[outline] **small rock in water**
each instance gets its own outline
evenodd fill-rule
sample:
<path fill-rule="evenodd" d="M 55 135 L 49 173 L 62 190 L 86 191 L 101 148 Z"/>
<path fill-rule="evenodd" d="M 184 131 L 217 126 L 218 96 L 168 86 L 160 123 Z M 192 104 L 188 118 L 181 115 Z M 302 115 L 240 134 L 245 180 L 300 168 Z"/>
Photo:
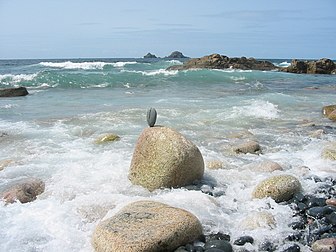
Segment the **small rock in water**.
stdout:
<path fill-rule="evenodd" d="M 109 134 L 105 135 L 99 138 L 95 141 L 96 144 L 100 144 L 104 143 L 117 141 L 121 139 L 120 138 L 118 135 L 112 134 Z"/>
<path fill-rule="evenodd" d="M 150 108 L 147 112 L 147 122 L 149 126 L 150 127 L 154 127 L 155 123 L 156 123 L 157 113 L 155 109 L 156 108 Z"/>
<path fill-rule="evenodd" d="M 239 246 L 243 246 L 244 244 L 249 243 L 253 244 L 254 240 L 253 237 L 249 236 L 243 236 L 234 241 L 234 244 Z"/>
<path fill-rule="evenodd" d="M 259 251 L 267 251 L 272 252 L 276 250 L 277 248 L 272 242 L 268 241 L 266 241 L 262 242 L 259 246 Z"/>
<path fill-rule="evenodd" d="M 223 251 L 224 252 L 232 252 L 232 247 L 230 243 L 228 241 L 224 240 L 212 240 L 208 242 L 207 242 L 204 247 L 205 251 L 210 251 L 210 249 L 218 249 Z"/>
<path fill-rule="evenodd" d="M 281 251 L 284 252 L 300 252 L 300 247 L 296 244 L 294 244 L 290 246 L 283 250 Z"/>
<path fill-rule="evenodd" d="M 328 251 L 332 252 L 336 251 L 336 238 L 326 238 L 324 239 L 318 240 L 313 243 L 311 247 L 312 251 L 315 252 L 328 252 Z"/>

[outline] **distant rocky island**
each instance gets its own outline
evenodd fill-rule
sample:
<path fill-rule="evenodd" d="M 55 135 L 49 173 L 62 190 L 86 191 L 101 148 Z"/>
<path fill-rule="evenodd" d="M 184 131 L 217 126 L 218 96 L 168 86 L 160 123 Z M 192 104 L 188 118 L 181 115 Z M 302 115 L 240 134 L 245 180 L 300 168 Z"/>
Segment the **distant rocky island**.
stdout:
<path fill-rule="evenodd" d="M 172 59 L 185 59 L 190 58 L 184 55 L 182 54 L 184 53 L 177 51 L 175 51 L 173 52 L 168 56 L 163 57 L 165 58 Z M 151 58 L 159 58 L 156 55 L 149 52 L 144 56 L 142 57 L 147 59 Z"/>
<path fill-rule="evenodd" d="M 291 60 L 291 65 L 287 67 L 279 67 L 268 61 L 264 60 L 256 60 L 255 58 L 237 57 L 230 58 L 226 56 L 218 54 L 213 54 L 198 58 L 193 58 L 185 62 L 181 65 L 170 66 L 167 70 L 177 70 L 200 69 L 234 69 L 249 70 L 272 71 L 279 71 L 291 73 L 304 74 L 336 74 L 336 64 L 332 60 L 324 58 L 323 59 L 307 61 L 302 61 L 295 59 Z"/>

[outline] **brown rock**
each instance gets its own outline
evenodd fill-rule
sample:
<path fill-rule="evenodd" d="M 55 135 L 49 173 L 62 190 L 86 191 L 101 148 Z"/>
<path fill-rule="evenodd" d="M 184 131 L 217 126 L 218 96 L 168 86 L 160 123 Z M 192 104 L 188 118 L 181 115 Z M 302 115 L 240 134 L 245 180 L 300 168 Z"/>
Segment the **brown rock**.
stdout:
<path fill-rule="evenodd" d="M 329 59 L 324 58 L 314 61 L 301 61 L 294 59 L 292 60 L 291 65 L 286 68 L 281 69 L 281 71 L 300 74 L 306 74 L 304 73 L 311 74 L 335 74 L 336 70 L 336 66 L 334 62 L 333 61 Z"/>
<path fill-rule="evenodd" d="M 2 170 L 13 163 L 14 163 L 14 161 L 10 159 L 3 159 L 5 160 L 0 160 L 0 171 Z"/>
<path fill-rule="evenodd" d="M 326 204 L 329 205 L 336 206 L 336 198 L 331 198 L 326 200 Z"/>
<path fill-rule="evenodd" d="M 314 242 L 311 247 L 312 251 L 313 252 L 335 252 L 336 250 L 336 238 L 323 238 L 325 239 L 321 239 Z"/>
<path fill-rule="evenodd" d="M 202 178 L 204 171 L 204 163 L 203 158 L 197 146 L 183 136 L 179 133 L 167 127 L 149 127 L 144 129 L 138 140 L 133 155 L 129 175 L 131 182 L 144 187 L 151 191 L 160 188 L 164 187 L 168 188 L 188 185 L 194 181 Z"/>
<path fill-rule="evenodd" d="M 16 88 L 1 88 L 0 91 L 0 97 L 12 97 L 21 96 L 25 96 L 29 94 L 26 88 L 24 87 L 20 87 Z"/>
<path fill-rule="evenodd" d="M 247 70 L 259 70 L 264 71 L 277 69 L 277 67 L 270 62 L 266 61 L 257 61 L 256 59 L 243 57 L 239 58 L 230 58 L 226 56 L 218 54 L 210 54 L 212 55 L 205 56 L 201 58 L 195 58 L 190 60 L 186 62 L 182 65 L 172 66 L 167 69 L 170 70 L 176 70 L 199 69 L 203 69 L 201 68 L 210 69 L 227 69 L 229 68 Z"/>
<path fill-rule="evenodd" d="M 336 110 L 336 105 L 327 105 L 329 106 L 325 106 L 322 108 L 322 112 L 325 117 L 329 117 L 329 114 Z"/>
<path fill-rule="evenodd" d="M 233 151 L 239 154 L 240 153 L 246 154 L 248 153 L 255 154 L 261 151 L 261 149 L 259 143 L 255 141 L 248 141 L 233 147 Z"/>
<path fill-rule="evenodd" d="M 328 118 L 333 121 L 336 121 L 336 110 L 332 111 L 329 115 Z"/>
<path fill-rule="evenodd" d="M 198 219 L 188 211 L 170 206 L 162 203 L 151 201 L 137 201 L 126 206 L 119 212 L 115 216 L 100 223 L 95 230 L 93 235 L 92 242 L 96 252 L 155 252 L 159 251 L 166 252 L 174 251 L 178 247 L 193 241 L 198 238 L 202 233 L 202 227 Z"/>
<path fill-rule="evenodd" d="M 269 160 L 265 160 L 258 163 L 249 165 L 246 167 L 254 171 L 263 172 L 272 172 L 278 170 L 283 170 L 283 169 L 279 163 Z"/>
<path fill-rule="evenodd" d="M 30 202 L 35 200 L 38 195 L 44 192 L 45 186 L 44 182 L 42 180 L 34 178 L 30 178 L 21 181 L 11 187 L 3 193 L 2 197 L 6 203 L 13 203 L 18 200 L 22 203 L 25 203 Z"/>

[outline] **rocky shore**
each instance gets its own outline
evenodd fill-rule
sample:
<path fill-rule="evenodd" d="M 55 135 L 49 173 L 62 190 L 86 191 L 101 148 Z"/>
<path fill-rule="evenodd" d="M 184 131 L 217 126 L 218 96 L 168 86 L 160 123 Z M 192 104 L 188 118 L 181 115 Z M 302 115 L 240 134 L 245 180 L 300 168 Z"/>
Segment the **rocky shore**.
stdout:
<path fill-rule="evenodd" d="M 304 74 L 336 74 L 336 65 L 332 60 L 324 58 L 323 59 L 307 61 L 308 60 L 302 61 L 293 59 L 290 66 L 284 68 L 275 66 L 275 65 L 268 61 L 262 60 L 257 60 L 254 58 L 238 57 L 230 58 L 226 56 L 218 54 L 213 54 L 199 58 L 194 58 L 187 61 L 181 65 L 177 65 L 171 66 L 166 70 L 178 70 L 201 69 L 234 69 L 249 70 L 272 71 L 279 71 L 291 73 Z"/>

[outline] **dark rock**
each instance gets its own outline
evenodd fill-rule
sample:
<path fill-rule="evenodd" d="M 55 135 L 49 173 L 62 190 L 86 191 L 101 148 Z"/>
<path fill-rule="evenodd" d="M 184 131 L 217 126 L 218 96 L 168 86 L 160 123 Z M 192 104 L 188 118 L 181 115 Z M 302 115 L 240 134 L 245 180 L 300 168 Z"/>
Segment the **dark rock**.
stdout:
<path fill-rule="evenodd" d="M 306 213 L 309 216 L 311 216 L 315 218 L 321 218 L 332 213 L 332 212 L 336 211 L 336 207 L 332 206 L 325 206 L 323 207 L 313 207 L 307 210 Z"/>
<path fill-rule="evenodd" d="M 211 249 L 206 249 L 205 252 L 226 252 L 226 251 L 221 249 L 215 248 L 209 248 Z"/>
<path fill-rule="evenodd" d="M 253 244 L 254 240 L 253 237 L 249 236 L 241 236 L 243 237 L 239 237 L 238 239 L 234 241 L 234 245 L 242 246 L 247 243 L 249 243 Z"/>
<path fill-rule="evenodd" d="M 149 53 L 148 53 L 144 56 L 142 57 L 145 58 L 157 58 L 157 56 L 153 54 Z"/>
<path fill-rule="evenodd" d="M 230 236 L 228 234 L 224 234 L 219 232 L 215 234 L 209 234 L 206 238 L 206 242 L 208 242 L 214 240 L 221 240 L 230 241 Z"/>
<path fill-rule="evenodd" d="M 175 51 L 173 52 L 168 56 L 164 58 L 180 59 L 183 58 L 189 58 L 185 56 L 180 52 L 178 51 Z"/>
<path fill-rule="evenodd" d="M 300 247 L 296 244 L 294 244 L 292 245 L 287 248 L 281 251 L 284 252 L 300 252 Z"/>
<path fill-rule="evenodd" d="M 272 252 L 276 250 L 277 248 L 274 244 L 269 241 L 266 241 L 262 242 L 259 246 L 259 251 L 268 251 Z"/>
<path fill-rule="evenodd" d="M 325 206 L 326 204 L 326 199 L 322 198 L 312 197 L 308 199 L 307 203 L 306 203 L 308 208 L 319 206 Z"/>
<path fill-rule="evenodd" d="M 205 251 L 210 251 L 208 250 L 213 249 L 215 248 L 221 250 L 225 252 L 232 252 L 232 247 L 230 243 L 228 241 L 224 240 L 212 240 L 208 242 L 207 242 L 204 247 Z"/>
<path fill-rule="evenodd" d="M 262 70 L 260 71 L 274 70 L 279 69 L 270 62 L 266 61 L 259 61 L 253 58 L 248 58 L 244 57 L 238 58 L 229 58 L 229 57 L 217 54 L 213 54 L 211 55 L 205 56 L 201 58 L 195 58 L 190 60 L 186 62 L 182 65 L 178 65 L 169 67 L 168 70 L 176 70 L 199 69 L 230 69 L 228 68 L 247 70 Z"/>
<path fill-rule="evenodd" d="M 336 225 L 336 212 L 332 212 L 332 213 L 326 216 L 326 218 L 328 222 L 329 223 L 333 225 Z"/>
<path fill-rule="evenodd" d="M 25 96 L 29 94 L 26 88 L 24 87 L 19 87 L 17 88 L 1 88 L 0 91 L 0 97 L 10 97 Z"/>
<path fill-rule="evenodd" d="M 147 112 L 147 122 L 149 126 L 150 127 L 154 127 L 154 126 L 156 122 L 157 117 L 157 113 L 155 109 L 156 108 L 150 108 Z"/>
<path fill-rule="evenodd" d="M 302 220 L 291 223 L 290 226 L 291 227 L 295 230 L 299 230 L 298 229 L 300 230 L 305 228 L 305 222 L 302 218 Z"/>
<path fill-rule="evenodd" d="M 336 72 L 336 66 L 335 64 L 332 60 L 324 58 L 314 61 L 302 61 L 295 59 L 292 60 L 291 65 L 285 68 L 281 69 L 281 71 L 300 74 L 335 74 Z"/>

